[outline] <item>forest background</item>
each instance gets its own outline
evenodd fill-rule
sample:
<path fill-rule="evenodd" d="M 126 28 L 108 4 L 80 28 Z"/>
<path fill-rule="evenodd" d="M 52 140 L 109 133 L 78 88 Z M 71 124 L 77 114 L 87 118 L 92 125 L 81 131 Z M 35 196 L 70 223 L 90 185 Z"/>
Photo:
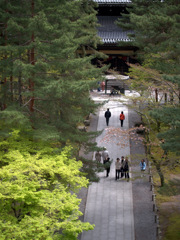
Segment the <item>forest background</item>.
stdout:
<path fill-rule="evenodd" d="M 96 168 L 86 159 L 80 158 L 78 154 L 81 146 L 88 151 L 96 150 L 96 144 L 90 141 L 99 133 L 90 133 L 79 131 L 79 127 L 90 114 L 94 112 L 97 106 L 89 97 L 89 92 L 92 88 L 96 88 L 97 82 L 102 80 L 102 75 L 107 67 L 97 68 L 90 63 L 93 58 L 104 58 L 95 50 L 100 41 L 97 35 L 96 5 L 93 1 L 83 0 L 76 1 L 68 0 L 42 1 L 38 0 L 18 1 L 0 0 L 0 27 L 1 31 L 0 46 L 1 63 L 0 68 L 0 105 L 1 109 L 0 116 L 0 169 L 0 229 L 2 239 L 76 239 L 80 232 L 94 228 L 89 224 L 77 220 L 82 213 L 79 210 L 79 200 L 76 195 L 79 189 L 88 186 L 88 179 L 92 180 L 96 179 Z M 160 183 L 157 177 L 157 185 L 165 187 L 163 192 L 162 187 L 161 201 L 167 200 L 167 194 L 163 194 L 171 189 L 178 193 L 178 182 L 168 182 L 167 175 L 171 172 L 178 173 L 179 169 L 180 135 L 180 110 L 179 106 L 180 94 L 180 72 L 179 63 L 180 43 L 179 18 L 180 4 L 178 0 L 159 1 L 133 0 L 128 15 L 124 15 L 118 24 L 125 29 L 133 29 L 136 33 L 131 36 L 134 46 L 138 47 L 137 57 L 139 58 L 140 65 L 131 66 L 130 74 L 131 78 L 130 87 L 140 93 L 140 97 L 132 100 L 132 107 L 141 115 L 145 130 L 145 142 L 147 149 L 147 157 L 153 164 L 160 178 Z M 165 230 L 171 236 L 180 232 L 174 231 L 179 221 L 179 215 L 173 213 L 171 222 L 173 227 Z M 164 104 L 157 99 L 151 98 L 152 88 L 164 94 Z M 86 55 L 86 49 L 92 49 L 93 55 Z M 169 197 L 173 195 L 172 190 Z"/>
<path fill-rule="evenodd" d="M 138 0 L 131 0 L 132 4 L 128 8 L 129 14 L 124 14 L 119 20 L 117 24 L 125 30 L 133 30 L 135 33 L 130 35 L 131 43 L 138 48 L 137 54 L 137 58 L 140 64 L 130 65 L 130 70 L 129 74 L 131 78 L 129 83 L 132 89 L 139 93 L 139 97 L 131 97 L 131 107 L 140 114 L 142 119 L 141 127 L 137 130 L 143 134 L 143 139 L 146 149 L 146 153 L 147 161 L 153 165 L 153 177 L 160 217 L 160 223 L 162 227 L 162 233 L 163 239 L 178 239 L 180 236 L 180 232 L 177 227 L 180 222 L 179 200 L 180 192 L 180 181 L 179 177 L 180 169 L 179 165 L 180 143 L 180 56 L 180 19 L 179 15 L 180 7 L 180 2 L 175 0 L 154 1 Z M 121 45 L 129 45 L 129 43 L 121 43 Z"/>
<path fill-rule="evenodd" d="M 100 40 L 97 36 L 97 21 L 94 1 L 83 0 L 79 1 L 63 0 L 47 1 L 33 0 L 27 1 L 19 0 L 17 1 L 0 1 L 0 21 L 1 25 L 0 54 L 1 59 L 0 72 L 1 83 L 0 102 L 1 111 L 0 116 L 0 168 L 0 225 L 1 239 L 75 239 L 84 230 L 88 230 L 93 228 L 90 224 L 81 222 L 78 217 L 83 214 L 78 210 L 80 201 L 77 197 L 77 193 L 80 188 L 88 186 L 88 179 L 95 179 L 95 172 L 86 159 L 80 159 L 79 154 L 80 147 L 84 147 L 88 151 L 97 146 L 95 143 L 91 143 L 90 139 L 98 134 L 79 131 L 79 126 L 96 108 L 96 104 L 89 98 L 89 91 L 97 86 L 97 82 L 101 79 L 103 69 L 99 69 L 91 64 L 91 60 L 101 54 L 95 51 L 91 56 L 86 55 L 85 49 L 95 49 Z"/>

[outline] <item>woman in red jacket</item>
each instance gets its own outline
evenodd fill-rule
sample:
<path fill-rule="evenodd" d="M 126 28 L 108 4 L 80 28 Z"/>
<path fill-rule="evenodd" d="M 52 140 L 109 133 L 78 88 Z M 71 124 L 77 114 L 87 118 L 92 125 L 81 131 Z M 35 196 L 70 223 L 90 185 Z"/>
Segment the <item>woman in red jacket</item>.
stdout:
<path fill-rule="evenodd" d="M 123 112 L 123 110 L 120 115 L 121 127 L 123 127 L 123 121 L 125 120 L 125 116 Z"/>

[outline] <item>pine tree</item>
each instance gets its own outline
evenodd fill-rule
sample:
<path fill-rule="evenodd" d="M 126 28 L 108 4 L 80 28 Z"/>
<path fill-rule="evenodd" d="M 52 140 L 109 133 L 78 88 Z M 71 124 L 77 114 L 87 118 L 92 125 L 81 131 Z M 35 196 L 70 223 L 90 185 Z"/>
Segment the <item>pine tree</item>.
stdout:
<path fill-rule="evenodd" d="M 180 119 L 179 101 L 180 97 L 179 93 L 180 85 L 180 70 L 179 66 L 180 60 L 180 41 L 179 43 L 180 35 L 179 27 L 180 25 L 180 20 L 179 16 L 180 4 L 178 0 L 160 1 L 132 0 L 132 4 L 129 8 L 129 14 L 125 18 L 130 20 L 127 23 L 119 22 L 120 25 L 127 29 L 134 29 L 134 35 L 131 35 L 132 43 L 139 48 L 138 56 L 143 66 L 149 67 L 159 72 L 163 81 L 163 88 L 165 84 L 171 99 L 170 106 L 164 106 L 159 109 L 152 111 L 151 114 L 154 118 L 167 124 L 167 128 L 165 132 L 159 134 L 159 138 L 164 138 L 163 148 L 170 151 L 175 151 L 176 153 L 180 153 L 179 145 L 179 131 L 180 127 L 179 123 Z M 159 86 L 160 90 L 161 86 Z"/>
<path fill-rule="evenodd" d="M 86 50 L 95 48 L 99 40 L 96 33 L 96 14 L 93 1 L 81 0 L 77 1 L 69 0 L 40 1 L 36 0 L 25 1 L 21 0 L 14 1 L 0 0 L 1 8 L 0 12 L 1 32 L 0 54 L 1 60 L 0 70 L 1 74 L 1 93 L 0 97 L 1 109 L 0 115 L 1 151 L 0 155 L 1 163 L 1 178 L 4 179 L 7 172 L 8 176 L 0 185 L 1 197 L 1 229 L 4 238 L 25 239 L 25 237 L 39 239 L 77 239 L 78 233 L 93 228 L 87 223 L 81 223 L 78 219 L 80 213 L 78 209 L 79 201 L 76 195 L 71 193 L 77 192 L 79 188 L 87 185 L 87 180 L 82 172 L 83 165 L 76 154 L 82 144 L 93 147 L 89 140 L 97 133 L 88 133 L 79 131 L 78 127 L 90 113 L 98 106 L 90 99 L 89 90 L 93 88 L 102 77 L 102 69 L 98 69 L 91 64 L 91 60 L 97 55 L 95 49 L 94 55 L 88 56 Z M 15 138 L 11 147 L 9 143 L 12 135 L 12 129 L 19 132 L 23 139 Z M 63 146 L 74 146 L 70 151 L 62 151 Z M 58 148 L 49 150 L 50 143 Z M 2 194 L 5 188 L 9 197 Z M 77 156 L 76 160 L 70 156 Z M 42 148 L 39 142 L 43 141 Z"/>
<path fill-rule="evenodd" d="M 77 126 L 84 121 L 85 117 L 95 110 L 95 105 L 89 97 L 89 91 L 97 82 L 101 75 L 102 70 L 96 68 L 92 66 L 91 61 L 96 55 L 87 56 L 82 50 L 86 51 L 89 47 L 96 47 L 98 40 L 96 33 L 96 13 L 93 7 L 94 3 L 91 1 L 65 1 L 63 0 L 47 2 L 48 1 L 20 1 L 10 2 L 2 9 L 2 16 L 7 15 L 8 10 L 8 18 L 4 17 L 5 24 L 9 43 L 1 46 L 2 54 L 6 56 L 3 62 L 5 66 L 5 70 L 3 78 L 6 78 L 6 82 L 1 86 L 5 97 L 1 101 L 7 105 L 4 115 L 10 111 L 13 105 L 18 115 L 21 111 L 30 119 L 34 133 L 34 137 L 38 138 L 49 139 L 56 138 L 59 134 L 59 140 L 65 144 L 67 140 L 74 142 L 84 142 L 86 133 L 79 132 Z M 13 72 L 14 85 L 12 93 L 9 93 L 10 77 Z M 9 100 L 13 92 L 13 103 Z M 8 1 L 1 1 L 5 4 Z"/>

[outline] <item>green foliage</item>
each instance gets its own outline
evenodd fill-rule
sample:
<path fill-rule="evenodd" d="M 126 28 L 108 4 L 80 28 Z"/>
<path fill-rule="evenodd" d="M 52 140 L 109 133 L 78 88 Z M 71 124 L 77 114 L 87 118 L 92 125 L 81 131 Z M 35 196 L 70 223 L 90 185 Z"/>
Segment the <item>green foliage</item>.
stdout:
<path fill-rule="evenodd" d="M 78 151 L 82 145 L 86 145 L 86 150 L 91 147 L 89 142 L 95 134 L 91 134 L 79 130 L 78 126 L 83 124 L 84 120 L 89 114 L 94 112 L 97 106 L 92 100 L 89 95 L 89 90 L 93 88 L 102 77 L 102 73 L 103 69 L 99 69 L 91 64 L 92 60 L 98 54 L 95 49 L 99 41 L 96 28 L 97 24 L 96 12 L 94 8 L 96 4 L 92 1 L 84 0 L 74 1 L 70 0 L 38 1 L 22 1 L 24 0 L 10 1 L 0 0 L 1 7 L 0 14 L 1 23 L 0 28 L 2 35 L 0 39 L 0 54 L 1 60 L 0 71 L 1 75 L 0 94 L 0 107 L 2 111 L 0 114 L 0 134 L 7 138 L 11 133 L 12 128 L 18 128 L 21 134 L 36 142 L 41 140 L 49 142 L 59 141 L 63 147 L 70 143 L 74 148 L 74 156 L 77 156 Z M 90 49 L 95 53 L 90 56 L 85 53 Z"/>
<path fill-rule="evenodd" d="M 175 107 L 163 107 L 160 112 L 159 109 L 154 109 L 154 110 L 150 112 L 151 116 L 152 116 L 160 121 L 164 123 L 168 126 L 165 131 L 161 131 L 158 135 L 158 136 L 160 139 L 164 139 L 164 143 L 162 145 L 163 149 L 167 151 L 170 151 L 175 152 L 178 154 L 180 154 L 180 149 L 179 145 L 180 141 L 180 109 Z"/>
<path fill-rule="evenodd" d="M 80 161 L 81 160 L 83 165 L 81 169 L 82 173 L 84 173 L 87 179 L 91 182 L 99 182 L 100 178 L 99 177 L 96 173 L 103 172 L 104 170 L 104 164 L 100 163 L 95 162 L 97 161 L 92 161 L 92 159 L 89 160 L 89 159 L 82 157 L 80 157 Z"/>
<path fill-rule="evenodd" d="M 155 87 L 154 78 L 152 74 L 152 71 L 150 71 L 144 67 L 134 65 L 134 66 L 131 67 L 128 74 L 129 74 L 130 78 L 128 81 L 132 90 L 134 90 L 140 94 L 140 96 L 142 96 L 146 98 L 146 101 L 148 96 L 150 99 L 152 88 Z"/>
<path fill-rule="evenodd" d="M 132 45 L 132 44 L 138 48 L 137 56 L 144 69 L 145 70 L 137 73 L 137 66 L 132 66 L 136 69 L 132 71 L 132 84 L 139 90 L 149 93 L 149 86 L 152 85 L 151 93 L 156 89 L 167 96 L 168 96 L 167 101 L 159 103 L 157 102 L 153 105 L 148 95 L 148 100 L 144 98 L 143 109 L 138 109 L 146 125 L 150 129 L 146 132 L 145 137 L 148 157 L 156 168 L 156 169 L 161 181 L 161 187 L 159 190 L 158 200 L 163 198 L 167 200 L 167 196 L 177 194 L 179 193 L 178 182 L 167 182 L 165 175 L 170 168 L 171 167 L 177 167 L 179 163 L 178 157 L 173 155 L 180 153 L 180 132 L 179 127 L 180 119 L 180 97 L 179 93 L 180 85 L 180 40 L 180 19 L 179 14 L 180 6 L 180 2 L 176 0 L 161 1 L 133 0 L 128 9 L 129 13 L 124 19 L 120 20 L 118 24 L 126 30 L 134 30 L 134 34 L 130 35 L 131 40 L 128 44 Z M 175 215 L 169 218 L 168 230 L 163 239 L 180 239 L 179 228 L 179 214 Z M 146 77 L 142 72 L 149 72 L 150 76 L 147 84 Z M 147 114 L 146 110 L 150 110 L 151 111 Z M 140 80 L 139 82 L 138 76 L 140 76 Z"/>
<path fill-rule="evenodd" d="M 94 177 L 94 171 L 77 159 L 73 158 L 77 153 L 82 144 L 86 146 L 86 150 L 92 147 L 90 140 L 96 134 L 79 131 L 78 127 L 90 113 L 95 111 L 97 105 L 90 99 L 89 90 L 93 88 L 102 77 L 102 71 L 91 64 L 92 59 L 96 57 L 97 53 L 95 49 L 99 41 L 96 28 L 97 24 L 95 5 L 93 1 L 83 0 L 75 1 L 69 0 L 39 1 L 25 1 L 21 0 L 13 1 L 0 0 L 0 29 L 1 33 L 0 44 L 0 56 L 1 60 L 0 71 L 0 106 L 1 110 L 0 115 L 0 165 L 1 169 L 0 174 L 0 230 L 2 239 L 76 239 L 80 232 L 94 228 L 88 223 L 82 223 L 78 219 L 81 214 L 79 210 L 79 200 L 76 195 L 79 189 L 87 186 L 88 182 L 85 172 L 91 172 Z M 90 49 L 95 53 L 89 56 L 85 53 Z M 83 166 L 86 171 L 82 172 Z M 69 146 L 73 145 L 73 150 Z"/>
<path fill-rule="evenodd" d="M 164 240 L 175 240 L 180 238 L 180 232 L 179 228 L 180 222 L 179 214 L 175 213 L 173 215 L 172 213 L 169 219 L 169 223 L 167 229 L 167 230 L 163 239 Z"/>
<path fill-rule="evenodd" d="M 180 181 L 177 179 L 172 179 L 174 180 L 169 180 L 169 182 L 165 183 L 163 187 L 159 189 L 158 188 L 158 193 L 165 196 L 172 196 L 179 195 L 180 193 Z"/>
<path fill-rule="evenodd" d="M 180 85 L 180 70 L 179 66 L 180 62 L 180 45 L 179 41 L 180 37 L 180 17 L 179 19 L 180 2 L 175 0 L 165 1 L 160 1 L 132 0 L 132 5 L 128 8 L 129 14 L 123 19 L 119 21 L 119 25 L 124 28 L 134 30 L 134 34 L 131 37 L 132 42 L 128 43 L 138 47 L 137 54 L 142 63 L 143 67 L 139 68 L 135 66 L 132 72 L 133 79 L 132 80 L 132 86 L 143 92 L 149 92 L 149 86 L 158 89 L 162 94 L 166 93 L 169 97 L 170 105 L 166 102 L 163 107 L 156 103 L 155 107 L 152 106 L 150 114 L 156 122 L 160 122 L 166 124 L 167 127 L 165 131 L 159 133 L 159 138 L 163 138 L 164 140 L 163 148 L 167 151 L 173 151 L 179 154 L 180 134 L 179 126 L 180 106 L 179 107 L 180 99 L 179 91 Z M 148 80 L 145 73 L 149 73 L 149 77 Z M 128 18 L 128 25 L 124 22 Z M 146 78 L 148 82 L 147 84 Z"/>
<path fill-rule="evenodd" d="M 1 97 L 0 102 L 3 107 L 5 104 L 8 111 L 3 117 L 6 122 L 9 122 L 11 107 L 13 105 L 13 111 L 18 110 L 17 115 L 23 115 L 28 119 L 32 128 L 38 130 L 34 133 L 36 139 L 57 139 L 64 143 L 69 140 L 72 142 L 83 142 L 85 138 L 86 133 L 77 131 L 77 126 L 82 123 L 85 117 L 95 110 L 96 106 L 89 96 L 89 90 L 96 85 L 97 81 L 101 78 L 103 70 L 97 68 L 91 64 L 91 60 L 97 55 L 94 49 L 94 55 L 87 56 L 86 49 L 92 48 L 96 47 L 99 40 L 96 33 L 97 20 L 93 1 L 82 0 L 78 1 L 71 1 L 57 0 L 49 2 L 45 1 L 34 1 L 34 9 L 31 1 L 29 2 L 19 0 L 11 2 L 1 1 L 3 7 L 0 13 L 0 17 L 2 24 L 1 29 L 4 34 L 1 39 L 0 55 L 2 59 L 2 63 L 0 67 L 4 84 L 1 85 Z M 46 131 L 46 136 L 42 133 Z"/>
<path fill-rule="evenodd" d="M 82 214 L 79 210 L 79 203 L 80 201 L 75 193 L 82 187 L 87 187 L 88 181 L 79 170 L 82 166 L 82 163 L 71 157 L 71 147 L 66 147 L 61 151 L 51 147 L 47 143 L 31 141 L 19 135 L 19 130 L 14 130 L 9 138 L 1 141 L 0 148 L 0 161 L 1 165 L 0 178 L 0 230 L 2 239 L 45 239 L 77 239 L 78 234 L 84 230 L 88 230 L 94 228 L 88 223 L 82 223 L 77 219 Z"/>

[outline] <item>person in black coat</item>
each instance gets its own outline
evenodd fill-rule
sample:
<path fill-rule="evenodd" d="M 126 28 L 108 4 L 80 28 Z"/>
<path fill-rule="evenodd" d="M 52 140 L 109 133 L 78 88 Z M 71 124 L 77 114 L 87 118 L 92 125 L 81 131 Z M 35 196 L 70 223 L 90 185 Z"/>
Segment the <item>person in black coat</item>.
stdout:
<path fill-rule="evenodd" d="M 129 166 L 128 157 L 125 158 L 124 166 L 124 170 L 125 178 L 128 178 L 129 180 Z"/>
<path fill-rule="evenodd" d="M 109 109 L 108 107 L 107 112 L 106 110 L 104 117 L 105 115 L 107 127 L 109 124 L 109 119 L 111 116 L 111 111 L 110 113 Z"/>
<path fill-rule="evenodd" d="M 124 162 L 125 164 L 124 156 L 122 156 L 121 159 L 121 166 L 120 170 L 121 174 L 121 178 L 125 177 L 124 176 Z"/>
<path fill-rule="evenodd" d="M 110 168 L 112 161 L 111 162 L 109 157 L 107 157 L 104 163 L 104 166 L 106 170 L 106 177 L 108 177 L 109 176 Z"/>

